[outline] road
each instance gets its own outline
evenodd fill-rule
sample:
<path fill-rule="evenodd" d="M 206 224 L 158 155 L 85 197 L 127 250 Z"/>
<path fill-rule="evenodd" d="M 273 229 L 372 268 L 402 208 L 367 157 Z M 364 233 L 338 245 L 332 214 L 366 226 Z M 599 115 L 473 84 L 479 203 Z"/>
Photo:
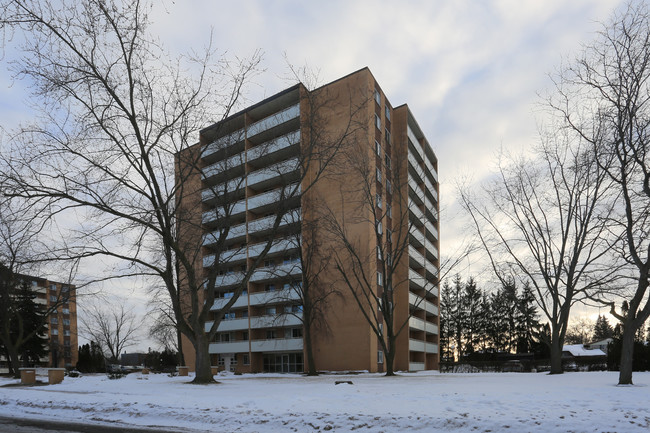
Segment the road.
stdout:
<path fill-rule="evenodd" d="M 0 417 L 0 433 L 49 433 L 53 432 L 62 433 L 185 433 L 196 432 L 195 430 L 183 429 L 147 428 L 138 428 L 122 425 L 116 426 L 112 426 L 92 424 L 85 424 L 47 420 L 36 420 L 20 418 L 16 418 Z"/>

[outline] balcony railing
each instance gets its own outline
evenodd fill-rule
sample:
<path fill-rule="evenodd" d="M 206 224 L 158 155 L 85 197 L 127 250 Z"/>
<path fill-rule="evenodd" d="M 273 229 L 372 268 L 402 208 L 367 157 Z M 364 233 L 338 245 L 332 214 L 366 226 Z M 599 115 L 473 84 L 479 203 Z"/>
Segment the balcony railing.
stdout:
<path fill-rule="evenodd" d="M 204 212 L 202 216 L 202 220 L 203 224 L 205 224 L 213 222 L 220 218 L 226 217 L 226 209 L 222 206 L 218 206 L 217 208 Z M 246 210 L 246 200 L 242 200 L 231 205 L 230 214 L 229 216 L 234 216 L 243 212 Z"/>
<path fill-rule="evenodd" d="M 235 238 L 246 235 L 246 223 L 230 227 L 227 235 L 226 240 L 234 239 Z M 207 246 L 213 244 L 217 242 L 221 233 L 219 230 L 208 233 L 203 236 L 203 241 L 202 245 Z"/>
<path fill-rule="evenodd" d="M 209 351 L 211 354 L 224 353 L 247 353 L 249 350 L 249 340 L 243 341 L 226 342 L 214 343 L 209 344 Z"/>
<path fill-rule="evenodd" d="M 202 174 L 202 180 L 209 178 L 240 166 L 245 163 L 245 155 L 242 151 L 242 153 L 232 156 L 224 160 L 219 161 L 204 168 Z"/>
<path fill-rule="evenodd" d="M 242 330 L 248 329 L 249 322 L 249 318 L 240 318 L 238 319 L 226 320 L 222 320 L 218 327 L 218 331 L 221 332 L 233 331 Z M 205 328 L 206 332 L 211 328 L 213 322 L 206 322 Z"/>
<path fill-rule="evenodd" d="M 418 288 L 420 289 L 424 289 L 426 285 L 426 281 L 425 278 L 413 270 L 409 268 L 409 278 L 410 282 Z"/>
<path fill-rule="evenodd" d="M 278 327 L 302 327 L 302 313 L 291 314 L 285 314 L 273 316 L 260 316 L 251 318 L 251 329 L 260 329 Z"/>
<path fill-rule="evenodd" d="M 424 234 L 416 227 L 412 226 L 409 229 L 410 238 L 410 242 L 414 244 L 415 246 L 420 247 L 424 246 L 425 242 L 425 238 Z"/>
<path fill-rule="evenodd" d="M 409 293 L 409 301 L 410 305 L 414 306 L 417 308 L 424 310 L 429 314 L 438 315 L 439 313 L 438 307 L 434 304 L 410 292 Z"/>
<path fill-rule="evenodd" d="M 228 135 L 218 138 L 211 143 L 205 146 L 202 150 L 202 158 L 205 158 L 209 156 L 218 151 L 228 147 L 241 141 L 244 139 L 244 132 L 242 128 Z"/>
<path fill-rule="evenodd" d="M 254 233 L 272 228 L 276 218 L 277 217 L 273 215 L 259 219 L 249 222 L 249 232 Z M 301 210 L 298 208 L 286 213 L 282 218 L 279 227 L 282 227 L 296 222 L 300 222 L 301 218 Z"/>
<path fill-rule="evenodd" d="M 409 320 L 409 328 L 416 330 L 423 331 L 430 334 L 439 334 L 438 326 L 433 323 L 426 321 L 416 317 L 410 317 Z"/>
<path fill-rule="evenodd" d="M 409 371 L 421 371 L 425 370 L 425 363 L 414 362 L 410 362 L 409 365 Z"/>
<path fill-rule="evenodd" d="M 413 339 L 409 339 L 409 350 L 414 351 L 429 353 L 438 353 L 438 348 L 437 344 L 431 343 L 424 341 Z"/>
<path fill-rule="evenodd" d="M 293 172 L 299 168 L 299 158 L 293 158 L 253 172 L 248 175 L 247 183 L 250 188 L 258 184 Z"/>
<path fill-rule="evenodd" d="M 251 341 L 251 352 L 270 352 L 303 351 L 303 338 L 292 338 L 288 339 L 283 339 L 255 340 Z"/>
<path fill-rule="evenodd" d="M 249 138 L 278 125 L 285 123 L 299 116 L 300 114 L 300 106 L 299 103 L 254 123 L 248 127 L 247 134 Z"/>
<path fill-rule="evenodd" d="M 296 130 L 284 135 L 256 146 L 247 151 L 248 162 L 255 162 L 257 159 L 271 155 L 276 152 L 294 145 L 300 143 L 300 130 Z"/>
<path fill-rule="evenodd" d="M 289 195 L 293 193 L 293 197 L 300 196 L 301 188 L 299 184 L 292 184 L 282 188 L 276 189 L 265 193 L 254 196 L 248 199 L 248 206 L 251 211 L 264 206 L 278 202 L 282 197 L 283 189 L 284 191 L 284 199 L 289 198 Z"/>
<path fill-rule="evenodd" d="M 219 184 L 214 187 L 210 187 L 206 188 L 202 191 L 202 201 L 205 202 L 228 193 L 232 193 L 243 189 L 246 185 L 243 177 L 239 177 Z"/>
<path fill-rule="evenodd" d="M 258 268 L 253 274 L 251 278 L 251 282 L 256 282 L 289 276 L 295 276 L 302 275 L 302 271 L 301 266 L 299 262 L 295 262 L 293 263 L 287 263 L 282 265 L 269 267 Z"/>
<path fill-rule="evenodd" d="M 414 269 L 419 269 L 424 267 L 425 260 L 423 255 L 419 252 L 411 245 L 408 246 L 409 262 L 410 266 Z"/>
<path fill-rule="evenodd" d="M 269 254 L 281 251 L 286 251 L 292 249 L 300 248 L 300 243 L 299 239 L 290 238 L 288 239 L 278 239 L 273 241 L 273 244 L 267 253 Z M 263 242 L 255 244 L 249 246 L 249 257 L 252 258 L 259 256 L 266 246 L 268 242 Z"/>
<path fill-rule="evenodd" d="M 296 301 L 300 300 L 300 296 L 296 290 L 290 289 L 281 289 L 283 290 L 263 292 L 253 293 L 250 294 L 250 305 L 253 306 L 264 305 L 292 301 Z"/>

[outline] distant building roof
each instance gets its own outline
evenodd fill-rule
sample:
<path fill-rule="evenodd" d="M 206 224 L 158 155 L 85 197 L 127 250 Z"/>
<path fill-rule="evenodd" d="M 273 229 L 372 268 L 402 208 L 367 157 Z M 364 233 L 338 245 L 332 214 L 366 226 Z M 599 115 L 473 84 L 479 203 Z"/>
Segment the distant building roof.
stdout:
<path fill-rule="evenodd" d="M 563 352 L 569 352 L 572 356 L 577 357 L 598 357 L 598 356 L 602 357 L 607 356 L 605 352 L 599 349 L 587 349 L 584 345 L 580 344 L 573 345 L 567 345 L 563 346 Z"/>

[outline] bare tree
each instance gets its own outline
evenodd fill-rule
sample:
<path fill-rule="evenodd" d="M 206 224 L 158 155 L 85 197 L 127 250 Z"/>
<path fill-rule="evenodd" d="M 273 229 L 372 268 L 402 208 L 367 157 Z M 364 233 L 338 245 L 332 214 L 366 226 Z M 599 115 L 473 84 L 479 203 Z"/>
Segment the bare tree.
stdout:
<path fill-rule="evenodd" d="M 594 323 L 587 318 L 582 317 L 577 320 L 571 322 L 568 328 L 566 335 L 566 342 L 569 344 L 586 344 L 590 341 L 594 325 Z"/>
<path fill-rule="evenodd" d="M 562 373 L 561 354 L 572 306 L 595 296 L 613 283 L 617 276 L 616 268 L 608 261 L 608 218 L 612 208 L 601 202 L 607 192 L 605 172 L 599 168 L 589 145 L 578 139 L 572 141 L 569 135 L 560 134 L 543 137 L 542 145 L 536 149 L 536 157 L 529 159 L 501 160 L 497 178 L 484 188 L 483 202 L 466 189 L 461 189 L 461 200 L 471 219 L 496 275 L 505 285 L 504 276 L 514 275 L 524 284 L 530 282 L 535 290 L 537 303 L 550 325 L 551 374 Z"/>
<path fill-rule="evenodd" d="M 124 349 L 137 343 L 140 337 L 138 333 L 140 326 L 140 319 L 133 313 L 132 309 L 127 308 L 124 304 L 102 302 L 101 304 L 96 303 L 89 303 L 84 308 L 84 312 L 80 319 L 81 323 L 81 332 L 86 335 L 88 340 L 97 342 L 102 348 L 106 357 L 113 363 L 118 363 L 120 355 Z"/>
<path fill-rule="evenodd" d="M 16 75 L 31 79 L 36 106 L 43 110 L 39 123 L 21 128 L 11 138 L 13 163 L 8 174 L 10 194 L 48 205 L 53 215 L 78 216 L 79 223 L 66 226 L 66 243 L 60 253 L 71 258 L 109 257 L 118 264 L 98 279 L 144 277 L 159 282 L 169 297 L 179 331 L 188 338 L 196 352 L 196 383 L 214 382 L 210 367 L 209 345 L 224 314 L 228 312 L 273 244 L 269 240 L 241 277 L 231 300 L 217 311 L 212 310 L 222 268 L 235 252 L 224 248 L 234 203 L 223 199 L 239 189 L 243 178 L 212 189 L 214 225 L 212 265 L 202 268 L 201 214 L 195 207 L 201 176 L 219 175 L 241 163 L 241 155 L 233 154 L 217 167 L 202 167 L 202 146 L 195 143 L 196 134 L 206 122 L 226 119 L 239 99 L 245 81 L 258 70 L 260 54 L 236 63 L 218 55 L 210 45 L 203 53 L 171 58 L 148 31 L 149 2 L 120 3 L 111 1 L 65 2 L 2 0 L 4 28 L 25 33 L 22 59 L 16 63 Z M 292 204 L 316 182 L 349 132 L 344 127 L 340 135 L 323 139 L 316 134 L 305 134 L 301 141 L 299 178 L 277 190 L 277 212 L 271 231 L 275 232 Z M 217 152 L 231 152 L 231 142 L 213 143 Z M 301 95 L 311 95 L 300 86 Z"/>
<path fill-rule="evenodd" d="M 586 47 L 583 52 L 556 80 L 556 92 L 549 100 L 549 104 L 571 129 L 592 145 L 601 168 L 606 172 L 618 193 L 617 214 L 612 216 L 612 230 L 620 242 L 613 247 L 628 268 L 623 274 L 629 278 L 630 284 L 623 293 L 629 307 L 627 314 L 615 308 L 615 303 L 610 301 L 611 313 L 624 325 L 619 384 L 631 384 L 634 337 L 636 332 L 650 316 L 650 303 L 647 294 L 650 283 L 650 237 L 648 231 L 650 220 L 650 19 L 646 3 L 630 1 L 603 27 L 595 41 Z"/>

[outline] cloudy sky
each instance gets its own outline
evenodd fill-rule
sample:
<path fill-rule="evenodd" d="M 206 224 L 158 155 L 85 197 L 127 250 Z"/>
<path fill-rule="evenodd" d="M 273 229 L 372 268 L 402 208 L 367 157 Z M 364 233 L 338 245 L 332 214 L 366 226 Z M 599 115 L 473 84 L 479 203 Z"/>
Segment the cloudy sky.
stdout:
<path fill-rule="evenodd" d="M 622 3 L 618 0 L 492 0 L 424 0 L 385 1 L 333 0 L 322 2 L 300 1 L 249 1 L 231 2 L 158 0 L 152 12 L 153 31 L 172 52 L 182 52 L 205 46 L 212 30 L 216 45 L 227 57 L 246 57 L 260 49 L 264 55 L 264 71 L 248 88 L 246 96 L 252 102 L 256 102 L 289 86 L 285 54 L 291 63 L 320 71 L 320 82 L 324 84 L 364 67 L 369 67 L 394 106 L 407 103 L 438 156 L 442 203 L 448 217 L 441 224 L 443 256 L 461 236 L 462 224 L 454 209 L 454 187 L 456 180 L 469 174 L 478 181 L 494 167 L 494 156 L 501 147 L 516 151 L 524 149 L 537 139 L 535 104 L 540 101 L 537 94 L 549 88 L 548 74 L 578 53 L 582 43 L 588 43 L 600 27 Z M 10 80 L 5 63 L 0 64 L 0 123 L 9 129 L 23 117 L 25 89 Z"/>

